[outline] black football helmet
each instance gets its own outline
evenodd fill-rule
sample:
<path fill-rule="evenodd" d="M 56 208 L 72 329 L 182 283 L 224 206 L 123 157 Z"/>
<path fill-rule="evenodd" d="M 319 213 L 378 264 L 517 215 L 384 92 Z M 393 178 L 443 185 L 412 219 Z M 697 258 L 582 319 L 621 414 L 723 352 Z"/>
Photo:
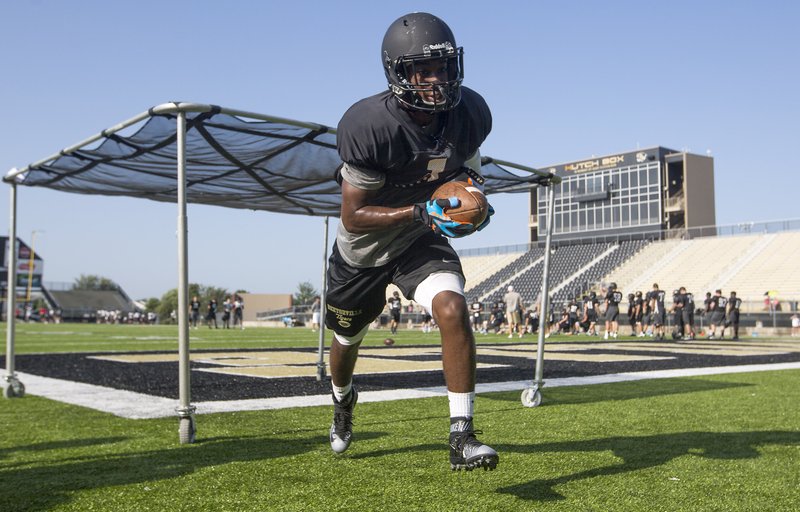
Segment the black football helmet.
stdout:
<path fill-rule="evenodd" d="M 409 13 L 399 18 L 390 25 L 382 41 L 381 59 L 390 89 L 401 103 L 408 108 L 430 112 L 448 111 L 457 106 L 461 98 L 461 84 L 463 80 L 463 48 L 457 46 L 453 33 L 446 23 L 431 13 Z M 411 83 L 411 78 L 416 74 L 415 67 L 419 64 L 442 60 L 447 74 L 447 81 L 416 85 Z M 425 101 L 421 92 L 437 91 L 442 99 L 433 103 Z"/>

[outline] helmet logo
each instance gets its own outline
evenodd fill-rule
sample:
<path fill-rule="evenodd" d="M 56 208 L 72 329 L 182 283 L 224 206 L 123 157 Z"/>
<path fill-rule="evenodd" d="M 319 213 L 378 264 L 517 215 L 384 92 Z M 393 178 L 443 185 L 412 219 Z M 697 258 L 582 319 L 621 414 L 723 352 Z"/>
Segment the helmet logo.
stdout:
<path fill-rule="evenodd" d="M 426 57 L 431 55 L 432 51 L 442 51 L 442 53 L 452 54 L 454 52 L 453 45 L 448 41 L 440 43 L 423 45 L 423 53 Z"/>

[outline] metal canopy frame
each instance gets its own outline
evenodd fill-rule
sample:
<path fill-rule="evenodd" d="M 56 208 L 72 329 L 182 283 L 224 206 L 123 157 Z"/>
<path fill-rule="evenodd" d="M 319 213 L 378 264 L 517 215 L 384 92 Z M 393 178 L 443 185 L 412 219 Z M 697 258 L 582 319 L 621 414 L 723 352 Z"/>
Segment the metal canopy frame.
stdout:
<path fill-rule="evenodd" d="M 186 186 L 186 114 L 212 112 L 263 121 L 282 123 L 298 127 L 335 134 L 334 129 L 321 124 L 302 122 L 284 118 L 207 104 L 184 102 L 169 102 L 154 107 L 84 140 L 20 169 L 12 169 L 3 179 L 10 187 L 10 217 L 9 238 L 12 244 L 9 257 L 7 301 L 6 368 L 4 395 L 8 398 L 24 396 L 24 386 L 16 374 L 15 359 L 16 288 L 16 284 L 17 194 L 17 184 L 21 183 L 26 172 L 67 155 L 156 115 L 172 114 L 176 116 L 177 150 L 177 219 L 178 285 L 179 403 L 176 411 L 179 418 L 179 439 L 181 444 L 193 443 L 196 438 L 195 407 L 191 403 L 190 357 L 188 305 L 188 226 Z M 528 179 L 526 183 L 500 187 L 494 192 L 519 192 L 560 182 L 560 178 L 552 174 L 507 161 L 483 157 L 482 164 L 494 163 L 502 167 L 511 167 L 534 175 L 533 179 Z M 326 285 L 329 216 L 324 216 L 323 271 L 321 313 L 325 307 L 324 300 Z M 321 326 L 319 336 L 319 358 L 317 366 L 317 379 L 322 380 L 326 375 L 324 359 L 325 329 Z M 545 256 L 542 309 L 547 305 L 547 276 L 549 257 L 549 250 Z M 539 347 L 536 372 L 541 385 L 541 357 L 544 339 L 540 328 Z M 546 244 L 549 248 L 552 223 L 548 220 Z M 548 219 L 552 219 L 552 186 L 548 210 Z"/>

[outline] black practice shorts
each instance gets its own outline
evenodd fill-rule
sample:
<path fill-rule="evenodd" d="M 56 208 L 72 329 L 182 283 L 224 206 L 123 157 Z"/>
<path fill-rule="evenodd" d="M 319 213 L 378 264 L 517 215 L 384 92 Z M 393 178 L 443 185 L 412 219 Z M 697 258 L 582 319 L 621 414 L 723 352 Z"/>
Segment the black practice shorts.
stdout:
<path fill-rule="evenodd" d="M 423 235 L 412 243 L 408 249 L 399 256 L 383 266 L 362 268 L 352 267 L 343 260 L 335 243 L 330 257 L 327 277 L 326 314 L 325 321 L 328 328 L 343 336 L 354 336 L 381 314 L 385 305 L 385 290 L 390 283 L 396 284 L 406 298 L 413 299 L 416 288 L 421 282 L 433 273 L 442 271 L 456 273 L 464 277 L 459 258 L 446 239 L 432 232 Z"/>
<path fill-rule="evenodd" d="M 609 306 L 606 311 L 605 314 L 605 321 L 617 321 L 617 319 L 619 315 L 619 310 L 617 306 Z"/>
<path fill-rule="evenodd" d="M 720 312 L 714 312 L 713 314 L 712 312 L 710 323 L 713 325 L 722 325 L 725 321 L 725 314 Z"/>
<path fill-rule="evenodd" d="M 398 322 L 400 321 L 400 316 L 401 314 L 399 310 L 393 309 L 391 310 L 390 311 L 390 316 L 393 321 Z"/>
<path fill-rule="evenodd" d="M 661 310 L 651 314 L 651 323 L 656 326 L 663 326 L 665 323 L 665 311 Z"/>
<path fill-rule="evenodd" d="M 593 310 L 592 310 L 587 313 L 586 318 L 587 318 L 587 322 L 592 323 L 596 323 L 597 319 L 597 315 L 595 311 Z"/>
<path fill-rule="evenodd" d="M 694 321 L 694 313 L 693 311 L 688 309 L 684 309 L 682 312 L 682 317 L 683 323 L 690 326 L 693 325 Z"/>
<path fill-rule="evenodd" d="M 727 327 L 731 325 L 738 326 L 739 324 L 739 312 L 734 310 L 730 312 L 725 322 L 725 327 Z"/>

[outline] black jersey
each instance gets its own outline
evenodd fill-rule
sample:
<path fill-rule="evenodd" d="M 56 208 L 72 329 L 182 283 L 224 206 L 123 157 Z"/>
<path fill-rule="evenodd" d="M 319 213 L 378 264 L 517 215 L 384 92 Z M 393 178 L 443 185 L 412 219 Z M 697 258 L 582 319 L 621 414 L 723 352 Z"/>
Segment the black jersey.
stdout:
<path fill-rule="evenodd" d="M 483 304 L 480 302 L 474 302 L 470 305 L 470 309 L 473 316 L 480 316 L 481 313 L 483 309 Z"/>
<path fill-rule="evenodd" d="M 741 306 L 742 300 L 736 297 L 730 297 L 732 298 L 728 299 L 728 303 L 730 307 L 730 311 L 734 312 L 738 312 Z"/>
<path fill-rule="evenodd" d="M 673 304 L 676 310 L 680 309 L 681 310 L 686 307 L 687 299 L 685 294 L 678 293 L 673 296 Z"/>
<path fill-rule="evenodd" d="M 200 308 L 200 304 L 201 305 L 199 301 L 194 301 L 194 300 L 190 302 L 190 308 L 192 312 L 199 312 Z"/>
<path fill-rule="evenodd" d="M 665 306 L 664 306 L 666 294 L 663 290 L 653 290 L 650 295 L 652 301 L 656 303 L 653 308 L 655 312 L 661 312 L 665 311 Z"/>
<path fill-rule="evenodd" d="M 477 151 L 491 130 L 491 113 L 483 98 L 473 90 L 461 86 L 462 95 L 460 103 L 452 110 L 438 114 L 438 128 L 430 133 L 413 121 L 389 90 L 359 101 L 344 114 L 337 127 L 337 148 L 342 161 L 346 164 L 380 173 L 385 180 L 373 202 L 388 207 L 397 207 L 428 200 L 440 183 L 454 179 L 460 173 L 466 160 Z"/>
<path fill-rule="evenodd" d="M 685 294 L 685 308 L 691 311 L 694 311 L 695 307 L 694 298 L 693 300 L 693 295 L 690 291 Z"/>
<path fill-rule="evenodd" d="M 573 318 L 577 318 L 579 308 L 577 302 L 573 301 L 569 303 L 568 308 L 568 312 L 570 317 Z"/>
<path fill-rule="evenodd" d="M 609 291 L 606 296 L 606 299 L 608 307 L 618 307 L 621 302 L 622 302 L 623 298 L 622 293 L 618 291 Z"/>
<path fill-rule="evenodd" d="M 584 313 L 587 318 L 593 318 L 596 314 L 596 310 L 598 303 L 596 298 L 587 297 L 583 302 L 583 309 Z"/>
<path fill-rule="evenodd" d="M 463 87 L 461 102 L 452 110 L 435 114 L 432 123 L 426 128 L 413 121 L 408 112 L 402 108 L 391 92 L 387 91 L 359 101 L 346 112 L 340 121 L 337 132 L 337 148 L 343 164 L 337 171 L 337 180 L 347 182 L 357 188 L 370 191 L 372 204 L 388 207 L 401 207 L 429 200 L 435 190 L 441 183 L 457 179 L 467 180 L 463 170 L 470 157 L 478 155 L 480 146 L 491 130 L 491 114 L 483 98 L 473 90 Z M 388 229 L 359 233 L 349 233 L 342 222 L 338 224 L 336 245 L 343 260 L 352 267 L 362 268 L 383 266 L 403 254 L 411 244 L 431 231 L 427 226 L 417 222 Z"/>
<path fill-rule="evenodd" d="M 721 296 L 717 297 L 717 301 L 716 311 L 721 313 L 725 312 L 728 300 L 724 297 Z"/>
<path fill-rule="evenodd" d="M 390 311 L 400 311 L 402 306 L 401 298 L 392 296 L 387 299 L 387 302 L 389 306 Z"/>

